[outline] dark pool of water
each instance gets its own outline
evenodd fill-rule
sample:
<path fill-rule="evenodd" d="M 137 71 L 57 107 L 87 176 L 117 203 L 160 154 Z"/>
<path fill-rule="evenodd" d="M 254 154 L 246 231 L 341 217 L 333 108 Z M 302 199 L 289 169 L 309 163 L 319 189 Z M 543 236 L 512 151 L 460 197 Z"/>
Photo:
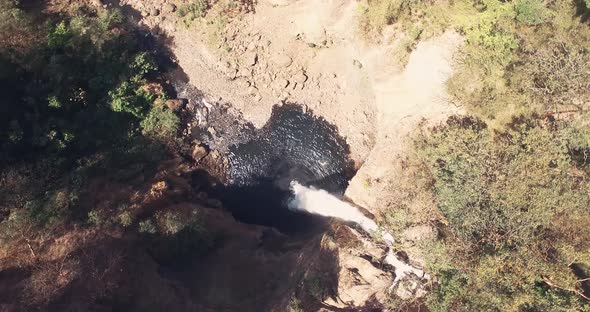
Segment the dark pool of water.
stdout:
<path fill-rule="evenodd" d="M 271 226 L 287 234 L 308 232 L 322 222 L 321 218 L 298 212 L 293 212 L 287 209 L 287 201 L 292 195 L 289 189 L 289 183 L 294 180 L 339 194 L 343 194 L 354 173 L 349 147 L 334 125 L 293 103 L 274 106 L 270 119 L 262 128 L 258 129 L 242 118 L 241 114 L 228 103 L 216 103 L 214 109 L 206 109 L 206 118 L 200 122 L 192 122 L 193 126 L 191 139 L 196 140 L 225 155 L 229 161 L 229 168 L 226 173 L 228 182 L 208 191 L 222 200 L 224 207 L 231 211 L 237 220 L 248 223 Z M 204 94 L 181 79 L 171 79 L 177 81 L 175 88 L 179 96 L 189 99 L 189 104 L 194 105 L 193 113 L 200 111 L 205 112 L 202 99 Z M 210 131 L 211 127 L 216 131 L 213 135 Z"/>
<path fill-rule="evenodd" d="M 290 196 L 289 183 L 294 180 L 324 189 L 336 194 L 343 194 L 354 172 L 348 144 L 338 133 L 336 127 L 319 117 L 295 104 L 286 104 L 281 106 L 275 106 L 269 120 L 265 126 L 255 131 L 253 138 L 246 142 L 230 146 L 228 156 L 230 162 L 229 183 L 225 187 L 222 198 L 225 207 L 229 209 L 237 219 L 244 222 L 272 226 L 286 233 L 294 233 L 306 231 L 317 224 L 312 216 L 302 213 L 289 211 L 286 207 L 286 203 Z"/>

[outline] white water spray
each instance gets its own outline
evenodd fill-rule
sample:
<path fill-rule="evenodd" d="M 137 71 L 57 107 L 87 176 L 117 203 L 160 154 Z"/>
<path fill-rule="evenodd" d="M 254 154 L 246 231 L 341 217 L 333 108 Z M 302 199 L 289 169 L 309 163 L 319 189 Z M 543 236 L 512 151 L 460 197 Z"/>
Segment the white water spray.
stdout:
<path fill-rule="evenodd" d="M 288 203 L 289 209 L 302 211 L 327 217 L 334 217 L 345 221 L 357 223 L 367 233 L 376 235 L 381 234 L 384 241 L 390 245 L 394 245 L 394 240 L 391 234 L 382 231 L 374 221 L 362 214 L 358 208 L 346 202 L 341 200 L 324 190 L 306 187 L 295 181 L 290 183 L 294 196 Z"/>
<path fill-rule="evenodd" d="M 374 221 L 362 214 L 358 208 L 346 202 L 341 200 L 324 190 L 304 186 L 293 180 L 290 185 L 294 195 L 288 204 L 289 209 L 294 210 L 302 211 L 327 217 L 332 217 L 357 224 L 365 231 L 370 234 L 380 234 L 384 242 L 390 246 L 388 253 L 384 261 L 394 267 L 395 276 L 394 285 L 404 277 L 410 274 L 413 274 L 421 278 L 429 278 L 428 274 L 421 270 L 413 267 L 397 258 L 393 252 L 393 248 L 394 240 L 392 234 L 382 231 Z"/>

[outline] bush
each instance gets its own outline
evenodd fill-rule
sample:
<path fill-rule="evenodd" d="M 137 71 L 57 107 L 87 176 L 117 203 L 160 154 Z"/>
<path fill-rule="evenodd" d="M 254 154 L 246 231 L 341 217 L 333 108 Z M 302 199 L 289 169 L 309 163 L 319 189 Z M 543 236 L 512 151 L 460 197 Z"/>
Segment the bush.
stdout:
<path fill-rule="evenodd" d="M 168 109 L 162 104 L 155 104 L 151 109 L 143 121 L 142 120 L 140 125 L 142 129 L 142 133 L 146 136 L 169 142 L 174 140 L 177 134 L 180 122 L 179 118 L 175 113 Z"/>
<path fill-rule="evenodd" d="M 53 31 L 50 32 L 48 36 L 48 40 L 47 44 L 50 49 L 63 49 L 69 44 L 72 37 L 71 32 L 67 28 L 63 21 L 57 24 Z"/>
<path fill-rule="evenodd" d="M 142 233 L 146 233 L 153 234 L 157 233 L 157 229 L 152 220 L 150 219 L 146 219 L 148 220 L 143 220 L 139 222 L 139 232 Z"/>
<path fill-rule="evenodd" d="M 545 306 L 554 307 L 560 304 L 573 310 L 583 307 L 584 301 L 573 292 L 563 291 L 553 285 L 568 289 L 577 289 L 581 287 L 572 271 L 570 264 L 590 257 L 590 241 L 571 240 L 574 236 L 590 236 L 586 222 L 579 222 L 587 212 L 587 204 L 590 200 L 589 165 L 578 169 L 571 147 L 579 141 L 569 134 L 577 131 L 574 124 L 557 121 L 541 121 L 534 115 L 517 118 L 500 130 L 491 131 L 485 122 L 471 117 L 452 117 L 444 125 L 434 128 L 430 134 L 423 134 L 416 137 L 415 145 L 418 155 L 432 175 L 432 188 L 438 207 L 446 219 L 450 231 L 445 242 L 452 260 L 450 268 L 434 270 L 439 281 L 438 287 L 429 299 L 429 306 L 434 310 L 519 310 L 525 307 L 540 309 Z M 538 289 L 546 289 L 545 294 L 538 295 Z M 568 227 L 560 226 L 564 222 L 570 222 Z"/>
<path fill-rule="evenodd" d="M 545 7 L 543 1 L 539 0 L 519 0 L 515 2 L 514 7 L 516 13 L 516 17 L 517 21 L 527 25 L 536 25 L 547 22 L 550 19 L 551 15 L 550 11 Z"/>
<path fill-rule="evenodd" d="M 88 213 L 88 223 L 89 223 L 96 226 L 100 226 L 104 225 L 107 221 L 106 217 L 105 217 L 101 211 L 95 210 L 93 210 Z"/>
<path fill-rule="evenodd" d="M 209 7 L 207 1 L 203 0 L 198 0 L 190 3 L 184 4 L 178 8 L 177 14 L 183 19 L 186 26 L 189 26 L 192 21 L 205 17 L 207 11 Z"/>
<path fill-rule="evenodd" d="M 465 61 L 472 66 L 480 66 L 486 70 L 487 74 L 492 74 L 494 79 L 501 74 L 500 72 L 513 60 L 513 53 L 519 46 L 517 38 L 513 33 L 510 27 L 510 22 L 514 17 L 514 12 L 510 3 L 502 3 L 495 0 L 484 0 L 485 9 L 480 13 L 462 17 L 459 23 L 462 30 L 464 31 L 467 43 L 466 50 L 466 57 Z"/>
<path fill-rule="evenodd" d="M 152 94 L 140 87 L 141 81 L 123 81 L 120 86 L 113 91 L 109 92 L 111 107 L 115 112 L 125 112 L 130 114 L 139 119 L 143 119 L 146 115 L 149 108 L 156 98 L 154 94 Z"/>
<path fill-rule="evenodd" d="M 197 220 L 190 218 L 188 218 L 177 212 L 169 211 L 157 215 L 157 218 L 163 229 L 163 233 L 169 235 L 174 235 L 178 233 L 188 226 Z"/>
<path fill-rule="evenodd" d="M 550 111 L 557 111 L 574 107 L 580 110 L 588 109 L 584 99 L 590 96 L 590 54 L 586 48 L 566 42 L 548 41 L 542 46 L 523 57 L 523 65 L 516 67 L 513 76 L 512 81 L 531 93 L 542 106 L 543 110 Z"/>

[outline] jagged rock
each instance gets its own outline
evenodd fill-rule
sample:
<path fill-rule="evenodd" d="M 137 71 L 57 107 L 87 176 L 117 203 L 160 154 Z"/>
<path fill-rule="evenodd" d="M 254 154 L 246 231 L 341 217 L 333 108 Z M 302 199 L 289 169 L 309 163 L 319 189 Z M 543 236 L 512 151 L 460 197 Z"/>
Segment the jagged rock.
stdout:
<path fill-rule="evenodd" d="M 249 53 L 244 54 L 244 64 L 247 66 L 253 66 L 257 63 L 258 57 L 257 53 L 253 52 L 249 52 Z"/>
<path fill-rule="evenodd" d="M 171 13 L 176 11 L 176 5 L 172 3 L 168 3 L 164 6 L 165 12 Z"/>
<path fill-rule="evenodd" d="M 363 66 L 361 62 L 355 59 L 353 61 L 353 65 L 360 69 L 362 69 Z"/>
<path fill-rule="evenodd" d="M 208 155 L 208 151 L 206 147 L 204 145 L 200 144 L 196 146 L 195 147 L 192 152 L 192 155 L 191 155 L 194 160 L 198 162 Z"/>

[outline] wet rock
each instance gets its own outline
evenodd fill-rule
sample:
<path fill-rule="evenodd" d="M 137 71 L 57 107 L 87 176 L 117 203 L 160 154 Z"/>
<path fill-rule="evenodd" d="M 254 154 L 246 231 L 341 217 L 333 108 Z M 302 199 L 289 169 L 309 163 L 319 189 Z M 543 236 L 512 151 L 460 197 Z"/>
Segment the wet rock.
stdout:
<path fill-rule="evenodd" d="M 194 160 L 198 162 L 208 155 L 208 151 L 206 147 L 204 145 L 200 144 L 194 147 L 191 155 Z"/>
<path fill-rule="evenodd" d="M 185 103 L 180 99 L 168 99 L 170 100 L 166 100 L 165 105 L 171 110 L 175 112 L 176 112 L 180 111 L 183 107 Z"/>

